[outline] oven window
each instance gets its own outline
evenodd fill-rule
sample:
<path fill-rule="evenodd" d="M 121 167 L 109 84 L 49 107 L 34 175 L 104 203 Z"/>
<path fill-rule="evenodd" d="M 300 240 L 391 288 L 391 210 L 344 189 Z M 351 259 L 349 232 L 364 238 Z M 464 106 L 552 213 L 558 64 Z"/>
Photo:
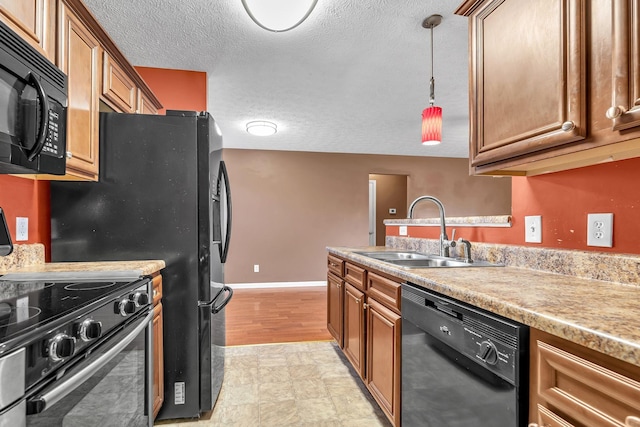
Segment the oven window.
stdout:
<path fill-rule="evenodd" d="M 83 426 L 119 427 L 124 426 L 149 426 L 149 420 L 147 412 L 148 402 L 146 398 L 145 338 L 148 332 L 145 330 L 123 351 L 72 392 L 50 408 L 39 414 L 27 415 L 27 426 L 45 427 L 62 426 L 68 427 Z M 108 342 L 105 347 L 105 351 L 111 346 Z"/>

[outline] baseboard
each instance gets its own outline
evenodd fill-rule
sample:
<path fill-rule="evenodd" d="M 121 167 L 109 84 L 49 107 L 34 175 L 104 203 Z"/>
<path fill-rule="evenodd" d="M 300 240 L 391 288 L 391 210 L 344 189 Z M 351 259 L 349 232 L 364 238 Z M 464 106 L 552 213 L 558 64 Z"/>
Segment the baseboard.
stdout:
<path fill-rule="evenodd" d="M 231 288 L 236 289 L 246 289 L 269 288 L 281 288 L 304 287 L 326 287 L 326 281 L 307 281 L 303 282 L 276 282 L 254 283 L 227 283 Z"/>

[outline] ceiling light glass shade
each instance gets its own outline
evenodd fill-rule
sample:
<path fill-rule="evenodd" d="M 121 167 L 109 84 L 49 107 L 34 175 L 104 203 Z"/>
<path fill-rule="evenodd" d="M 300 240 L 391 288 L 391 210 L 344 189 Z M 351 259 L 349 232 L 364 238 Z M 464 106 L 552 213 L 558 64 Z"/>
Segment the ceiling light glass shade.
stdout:
<path fill-rule="evenodd" d="M 283 32 L 291 30 L 301 24 L 312 12 L 318 0 L 241 0 L 246 11 L 251 18 L 257 25 L 266 30 L 274 32 Z"/>
<path fill-rule="evenodd" d="M 251 121 L 246 124 L 246 130 L 249 134 L 257 136 L 269 136 L 275 134 L 277 131 L 277 124 L 267 121 Z"/>
<path fill-rule="evenodd" d="M 423 110 L 422 115 L 422 145 L 436 145 L 441 143 L 442 139 L 442 107 L 431 106 Z"/>

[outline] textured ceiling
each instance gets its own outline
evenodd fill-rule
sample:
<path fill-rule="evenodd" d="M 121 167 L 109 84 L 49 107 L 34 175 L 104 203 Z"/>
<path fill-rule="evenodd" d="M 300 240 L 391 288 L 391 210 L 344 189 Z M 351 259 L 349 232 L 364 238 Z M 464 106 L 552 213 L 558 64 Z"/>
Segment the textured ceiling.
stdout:
<path fill-rule="evenodd" d="M 467 19 L 453 14 L 459 0 L 320 0 L 310 17 L 298 27 L 288 32 L 272 33 L 260 28 L 249 18 L 239 0 L 83 0 L 132 63 L 141 66 L 206 71 L 208 78 L 208 107 L 223 131 L 225 147 L 235 148 L 456 157 L 468 157 L 468 74 Z M 428 106 L 430 67 L 430 34 L 421 25 L 423 19 L 434 13 L 443 15 L 442 24 L 434 29 L 434 74 L 436 82 L 436 104 L 443 108 L 443 143 L 435 147 L 421 146 L 421 110 Z M 251 136 L 244 131 L 246 121 L 263 119 L 278 123 L 278 133 L 268 137 Z"/>

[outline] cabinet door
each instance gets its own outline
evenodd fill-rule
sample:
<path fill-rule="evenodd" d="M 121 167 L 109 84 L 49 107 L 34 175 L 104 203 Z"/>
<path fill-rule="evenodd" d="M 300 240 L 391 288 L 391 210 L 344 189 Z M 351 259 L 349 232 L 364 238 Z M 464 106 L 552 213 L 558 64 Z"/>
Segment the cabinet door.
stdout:
<path fill-rule="evenodd" d="M 38 50 L 54 63 L 55 61 L 55 5 L 54 0 L 0 0 L 0 19 L 10 27 L 14 31 Z"/>
<path fill-rule="evenodd" d="M 103 52 L 103 67 L 102 94 L 104 101 L 118 112 L 131 113 L 137 112 L 137 93 L 138 89 L 132 79 L 127 75 L 123 69 L 108 53 Z"/>
<path fill-rule="evenodd" d="M 479 2 L 466 2 L 470 23 L 470 160 L 472 169 L 482 172 L 484 166 L 584 139 L 586 135 L 586 97 L 584 35 L 584 3 L 579 0 L 541 0 L 524 2 L 520 0 L 488 0 Z"/>
<path fill-rule="evenodd" d="M 607 117 L 613 120 L 613 130 L 622 130 L 640 126 L 640 0 L 613 0 L 613 51 L 612 78 L 613 82 L 612 91 L 612 106 L 607 112 Z"/>
<path fill-rule="evenodd" d="M 328 274 L 327 281 L 327 328 L 342 349 L 343 347 L 343 311 L 344 301 L 343 284 L 342 280 L 336 277 L 332 274 Z"/>
<path fill-rule="evenodd" d="M 163 348 L 163 311 L 162 303 L 158 303 L 154 308 L 153 327 L 153 344 L 154 350 L 153 354 L 154 366 L 153 391 L 153 414 L 154 420 L 157 415 L 162 405 L 164 398 L 164 371 Z"/>
<path fill-rule="evenodd" d="M 361 378 L 365 379 L 365 324 L 364 301 L 364 293 L 347 283 L 345 283 L 344 304 L 344 324 L 343 349 L 344 353 L 360 376 Z"/>
<path fill-rule="evenodd" d="M 101 48 L 97 40 L 87 28 L 66 5 L 64 1 L 60 1 L 60 15 L 59 66 L 68 76 L 69 87 L 68 92 L 67 165 L 67 174 L 83 179 L 96 181 L 98 177 L 99 159 L 99 136 L 98 132 L 100 84 L 101 70 L 100 66 L 101 56 Z"/>
<path fill-rule="evenodd" d="M 401 364 L 400 360 L 401 338 L 401 316 L 395 313 L 369 298 L 367 308 L 367 364 L 366 379 L 367 385 L 373 396 L 383 410 L 396 426 L 400 426 L 400 394 Z"/>
<path fill-rule="evenodd" d="M 158 114 L 158 110 L 155 106 L 144 93 L 143 91 L 138 88 L 138 96 L 137 113 L 142 114 Z"/>

